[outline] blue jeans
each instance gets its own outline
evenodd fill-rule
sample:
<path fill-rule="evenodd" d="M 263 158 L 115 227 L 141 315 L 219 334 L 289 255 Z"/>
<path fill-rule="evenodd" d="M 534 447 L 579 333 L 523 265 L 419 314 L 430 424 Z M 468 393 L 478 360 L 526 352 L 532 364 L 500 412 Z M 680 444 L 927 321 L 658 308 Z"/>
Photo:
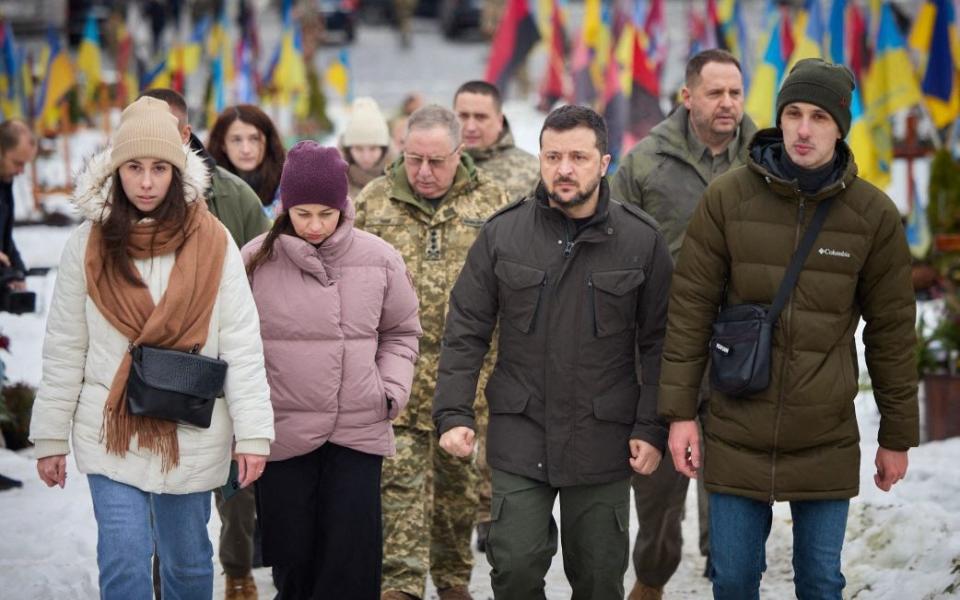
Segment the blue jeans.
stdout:
<path fill-rule="evenodd" d="M 766 569 L 765 544 L 770 532 L 772 520 L 772 507 L 769 503 L 727 494 L 710 493 L 710 551 L 714 599 L 758 600 L 761 575 Z M 849 500 L 790 501 L 793 524 L 793 561 L 795 590 L 798 600 L 840 600 L 845 581 L 841 571 L 841 556 L 849 505 Z"/>
<path fill-rule="evenodd" d="M 88 476 L 98 530 L 97 554 L 101 600 L 149 599 L 153 597 L 152 576 L 152 558 L 155 548 L 160 560 L 161 590 L 164 600 L 210 600 L 213 593 L 213 551 L 206 527 L 211 513 L 211 492 L 201 492 L 181 495 L 148 493 L 129 485 L 119 483 L 101 475 Z"/>

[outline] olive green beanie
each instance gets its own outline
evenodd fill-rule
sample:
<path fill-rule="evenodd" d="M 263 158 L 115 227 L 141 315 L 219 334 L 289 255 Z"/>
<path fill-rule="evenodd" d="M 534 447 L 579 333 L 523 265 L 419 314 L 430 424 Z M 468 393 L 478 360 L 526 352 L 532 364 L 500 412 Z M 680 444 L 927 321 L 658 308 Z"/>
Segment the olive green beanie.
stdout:
<path fill-rule="evenodd" d="M 854 77 L 847 67 L 815 58 L 799 60 L 784 81 L 778 94 L 776 106 L 776 123 L 779 128 L 781 113 L 787 105 L 794 102 L 803 102 L 813 104 L 825 110 L 831 115 L 838 126 L 842 137 L 846 137 L 851 125 L 851 101 L 855 83 Z"/>

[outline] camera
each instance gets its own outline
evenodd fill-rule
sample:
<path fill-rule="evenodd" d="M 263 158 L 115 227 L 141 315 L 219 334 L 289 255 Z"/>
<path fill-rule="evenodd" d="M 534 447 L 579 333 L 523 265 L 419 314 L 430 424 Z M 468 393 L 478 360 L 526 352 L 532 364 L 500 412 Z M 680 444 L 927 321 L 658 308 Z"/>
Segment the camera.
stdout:
<path fill-rule="evenodd" d="M 23 280 L 26 276 L 23 272 L 15 269 L 5 268 L 0 271 L 0 312 L 7 312 L 18 315 L 22 314 L 35 312 L 36 308 L 36 292 L 14 290 L 9 287 L 9 283 L 13 281 Z"/>

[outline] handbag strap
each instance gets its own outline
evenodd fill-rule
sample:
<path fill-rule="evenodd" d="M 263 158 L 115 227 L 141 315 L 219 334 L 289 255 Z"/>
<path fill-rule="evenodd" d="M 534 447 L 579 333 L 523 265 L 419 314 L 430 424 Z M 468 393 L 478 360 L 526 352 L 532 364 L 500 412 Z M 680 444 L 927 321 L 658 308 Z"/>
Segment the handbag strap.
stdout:
<path fill-rule="evenodd" d="M 800 243 L 793 255 L 784 278 L 781 283 L 774 301 L 767 314 L 766 321 L 771 324 L 776 322 L 786 303 L 796 283 L 805 261 L 825 220 L 828 211 L 833 201 L 833 196 L 819 203 L 811 222 Z"/>

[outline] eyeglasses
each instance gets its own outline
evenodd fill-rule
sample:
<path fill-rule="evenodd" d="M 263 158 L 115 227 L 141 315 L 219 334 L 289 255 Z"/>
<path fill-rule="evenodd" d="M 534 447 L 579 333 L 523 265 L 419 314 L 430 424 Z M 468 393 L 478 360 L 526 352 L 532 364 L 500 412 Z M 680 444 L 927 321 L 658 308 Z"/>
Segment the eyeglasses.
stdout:
<path fill-rule="evenodd" d="M 456 147 L 448 154 L 442 157 L 426 157 L 419 155 L 403 152 L 404 162 L 415 169 L 420 169 L 424 162 L 426 162 L 430 170 L 435 170 L 443 167 L 447 160 L 461 149 L 462 144 Z"/>

